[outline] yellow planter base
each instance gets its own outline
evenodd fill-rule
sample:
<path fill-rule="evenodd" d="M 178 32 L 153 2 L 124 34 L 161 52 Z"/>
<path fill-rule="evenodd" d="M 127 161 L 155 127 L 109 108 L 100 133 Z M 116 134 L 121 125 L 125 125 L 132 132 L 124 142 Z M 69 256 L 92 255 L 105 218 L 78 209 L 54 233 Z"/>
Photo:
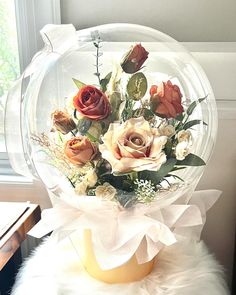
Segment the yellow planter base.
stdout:
<path fill-rule="evenodd" d="M 106 283 L 114 284 L 119 283 L 129 283 L 134 281 L 138 281 L 142 279 L 146 276 L 152 271 L 154 264 L 154 259 L 149 262 L 142 264 L 138 264 L 137 260 L 135 255 L 127 262 L 119 267 L 109 270 L 102 270 L 98 264 L 94 253 L 91 236 L 91 230 L 84 230 L 84 237 L 82 245 L 83 249 L 82 264 L 83 262 L 84 267 L 89 274 L 96 279 L 102 281 Z"/>

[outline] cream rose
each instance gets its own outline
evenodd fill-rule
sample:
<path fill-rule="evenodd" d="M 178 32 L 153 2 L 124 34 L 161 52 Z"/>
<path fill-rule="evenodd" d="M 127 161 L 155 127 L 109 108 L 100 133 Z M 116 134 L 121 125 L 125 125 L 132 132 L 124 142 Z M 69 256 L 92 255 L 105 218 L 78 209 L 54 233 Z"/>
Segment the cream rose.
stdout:
<path fill-rule="evenodd" d="M 166 162 L 166 156 L 163 150 L 167 140 L 167 136 L 160 136 L 156 130 L 156 129 L 150 127 L 149 123 L 142 117 L 138 118 L 133 118 L 122 124 L 116 123 L 110 124 L 109 129 L 103 139 L 104 144 L 100 145 L 99 148 L 103 158 L 107 160 L 111 164 L 113 172 L 118 172 L 123 173 L 133 171 L 137 171 L 150 170 L 155 171 L 159 170 L 162 164 Z"/>
<path fill-rule="evenodd" d="M 180 130 L 182 131 L 178 132 L 177 136 L 178 142 L 180 142 L 185 141 L 190 143 L 192 140 L 192 136 L 190 131 L 189 130 L 185 131 L 187 130 Z"/>
<path fill-rule="evenodd" d="M 75 189 L 75 193 L 78 195 L 83 196 L 81 195 L 86 195 L 87 185 L 85 182 L 78 182 L 80 183 L 76 184 Z"/>
<path fill-rule="evenodd" d="M 175 128 L 171 125 L 166 125 L 168 126 L 164 126 L 159 128 L 160 135 L 163 135 L 169 137 L 173 137 L 171 136 L 175 135 L 176 131 L 175 133 Z"/>
<path fill-rule="evenodd" d="M 97 186 L 95 192 L 96 196 L 102 198 L 106 199 L 107 200 L 112 200 L 116 194 L 117 192 L 115 188 L 107 182 L 102 185 Z"/>
<path fill-rule="evenodd" d="M 86 195 L 86 190 L 89 188 L 94 187 L 97 182 L 97 175 L 95 171 L 96 170 L 91 170 L 83 177 L 82 181 L 78 182 L 75 187 L 75 190 L 76 194 L 81 195 Z"/>
<path fill-rule="evenodd" d="M 175 153 L 177 161 L 178 160 L 184 160 L 187 155 L 191 152 L 192 142 L 192 136 L 190 131 L 182 130 L 179 133 L 178 131 L 177 137 L 178 143 L 175 149 Z"/>
<path fill-rule="evenodd" d="M 176 159 L 182 161 L 180 160 L 184 160 L 186 156 L 190 153 L 190 147 L 191 147 L 187 141 L 181 141 L 183 142 L 179 142 L 176 147 L 175 151 Z"/>
<path fill-rule="evenodd" d="M 96 182 L 97 184 L 97 175 L 95 171 L 96 170 L 90 170 L 84 177 L 84 183 L 85 181 L 88 187 L 92 187 L 95 186 Z"/>

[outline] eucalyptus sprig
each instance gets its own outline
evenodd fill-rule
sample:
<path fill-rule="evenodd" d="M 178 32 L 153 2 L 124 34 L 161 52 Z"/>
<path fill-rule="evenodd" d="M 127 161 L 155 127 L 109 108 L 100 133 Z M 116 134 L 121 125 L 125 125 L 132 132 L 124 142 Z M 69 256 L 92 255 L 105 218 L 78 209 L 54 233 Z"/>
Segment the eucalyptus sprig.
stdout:
<path fill-rule="evenodd" d="M 102 88 L 102 81 L 100 77 L 101 75 L 99 71 L 99 67 L 102 65 L 99 63 L 99 59 L 103 54 L 103 53 L 99 51 L 101 47 L 101 45 L 100 45 L 102 41 L 99 35 L 97 35 L 95 41 L 93 43 L 96 48 L 96 53 L 95 58 L 96 56 L 96 65 L 95 63 L 96 71 L 94 74 L 96 76 L 97 76 L 99 83 L 99 84 Z"/>

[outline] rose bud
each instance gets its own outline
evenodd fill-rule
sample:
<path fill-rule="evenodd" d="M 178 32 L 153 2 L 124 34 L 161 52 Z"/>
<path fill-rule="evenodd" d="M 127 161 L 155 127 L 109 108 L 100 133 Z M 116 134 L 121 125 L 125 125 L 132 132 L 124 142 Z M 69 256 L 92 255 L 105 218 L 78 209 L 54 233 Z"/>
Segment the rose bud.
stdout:
<path fill-rule="evenodd" d="M 72 118 L 65 112 L 57 110 L 53 112 L 51 116 L 53 123 L 54 128 L 58 131 L 59 131 L 64 134 L 66 134 L 75 129 L 76 127 L 76 125 Z"/>
<path fill-rule="evenodd" d="M 171 81 L 168 80 L 167 82 L 163 82 L 158 86 L 155 85 L 151 86 L 150 92 L 151 98 L 151 105 L 154 112 L 159 116 L 165 118 L 174 118 L 179 114 L 181 114 L 184 110 L 182 105 L 181 102 L 182 95 L 178 86 L 177 85 L 173 85 Z"/>
<path fill-rule="evenodd" d="M 67 141 L 64 148 L 64 152 L 68 160 L 72 163 L 76 165 L 83 165 L 90 161 L 94 158 L 97 153 L 97 149 L 96 145 L 89 140 L 86 136 L 77 136 Z"/>
<path fill-rule="evenodd" d="M 100 120 L 104 119 L 110 115 L 111 109 L 110 104 L 106 95 L 101 91 L 95 87 L 93 86 L 87 85 L 80 88 L 80 89 L 76 96 L 74 97 L 73 102 L 75 109 L 83 116 L 93 120 Z"/>
<path fill-rule="evenodd" d="M 124 56 L 121 62 L 121 66 L 124 71 L 125 72 L 131 74 L 132 74 L 140 70 L 140 69 L 147 58 L 149 53 L 145 50 L 145 48 L 140 45 L 142 44 L 135 44 L 137 45 L 133 46 L 132 47 L 128 53 Z"/>

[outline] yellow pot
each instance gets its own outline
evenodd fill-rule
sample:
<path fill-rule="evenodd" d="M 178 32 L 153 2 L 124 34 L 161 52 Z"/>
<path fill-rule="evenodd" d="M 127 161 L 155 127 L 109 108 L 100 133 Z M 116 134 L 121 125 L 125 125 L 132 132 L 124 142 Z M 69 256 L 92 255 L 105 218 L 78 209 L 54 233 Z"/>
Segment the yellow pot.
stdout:
<path fill-rule="evenodd" d="M 109 270 L 102 270 L 98 264 L 94 253 L 91 236 L 91 230 L 84 230 L 84 236 L 82 244 L 83 252 L 82 258 L 82 262 L 87 272 L 93 277 L 104 282 L 112 284 L 119 283 L 127 283 L 135 281 L 139 281 L 149 274 L 152 270 L 154 265 L 154 259 L 149 262 L 142 264 L 138 264 L 137 260 L 135 255 L 126 263 L 116 268 Z"/>

